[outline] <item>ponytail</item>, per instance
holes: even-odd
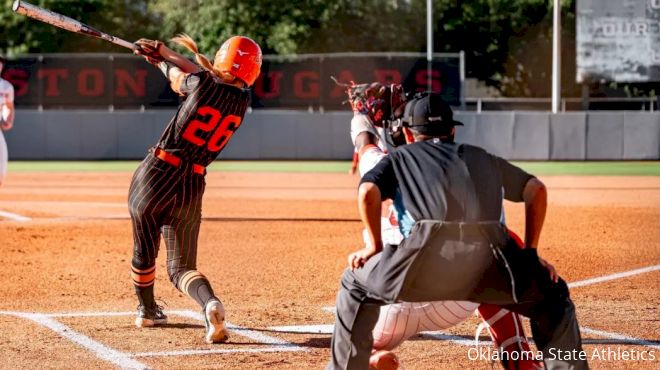
[[[182,46],[183,46],[195,54],[195,59],[198,65],[215,76],[224,80],[234,77],[222,72],[214,67],[212,62],[204,55],[200,53],[198,47],[196,43],[191,37],[184,33],[181,33],[170,40]]]

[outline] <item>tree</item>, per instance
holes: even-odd
[[[282,0],[262,1],[220,0],[213,1],[193,0],[182,2],[175,0],[156,0],[151,4],[149,9],[158,15],[162,23],[162,36],[166,39],[180,32],[188,33],[196,40],[201,50],[208,53],[216,50],[224,40],[233,35],[239,34],[251,37],[261,45],[264,53],[287,54],[299,53],[300,41],[309,38],[311,30],[328,19],[324,0],[309,0],[298,2]]]
[[[265,54],[327,53],[353,51],[404,51],[423,52],[426,48],[426,0],[224,0],[150,0],[35,0],[37,4],[61,13],[128,40],[144,37],[167,40],[181,31],[190,34],[197,42],[202,52],[212,55],[224,40],[233,35],[239,34],[251,37],[260,44]],[[467,75],[483,81],[510,96],[548,96],[550,85],[551,16],[552,0],[433,0],[434,52],[466,52]],[[126,50],[99,40],[73,34],[15,14],[9,10],[12,0],[0,0],[5,5],[0,11],[0,29],[3,35],[12,35],[0,40],[0,50],[11,53],[92,52],[122,52]],[[564,0],[564,44],[570,52],[575,38],[575,0]],[[574,54],[566,53],[563,74],[572,92],[574,87]]]
[[[104,41],[69,32],[41,22],[16,14],[11,11],[12,0],[2,0],[2,8],[0,8],[0,30],[3,37],[0,41],[0,50],[10,55],[29,53],[101,52],[125,52],[127,50]],[[147,11],[146,0],[127,0],[123,1],[109,0],[41,0],[32,2],[37,5],[80,21],[90,26],[128,40],[133,41],[140,37],[151,36],[156,36],[156,23]]]

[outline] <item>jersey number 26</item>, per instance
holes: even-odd
[[[194,120],[189,123],[183,134],[184,139],[198,146],[206,144],[209,151],[214,152],[220,151],[227,143],[231,137],[241,124],[241,117],[233,115],[228,115],[223,118],[219,111],[208,106],[201,106],[196,112],[199,118]],[[198,131],[209,132],[215,130],[212,135],[207,141],[197,136]]]

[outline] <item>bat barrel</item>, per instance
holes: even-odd
[[[55,26],[69,31],[103,39],[112,43],[134,50],[138,49],[136,45],[132,43],[111,35],[104,33],[76,20],[29,3],[19,0],[15,0],[12,6],[12,10],[17,13]]]
[[[20,0],[15,0],[13,3],[12,7],[12,11],[21,14],[25,14],[20,11],[21,9],[22,11],[22,5]]]

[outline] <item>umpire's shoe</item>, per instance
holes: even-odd
[[[225,309],[221,302],[216,299],[208,300],[203,313],[205,318],[206,332],[205,341],[210,344],[213,343],[221,343],[228,340],[228,332],[225,325]]]
[[[141,328],[148,327],[152,327],[158,325],[163,325],[167,324],[167,316],[163,312],[161,306],[155,305],[152,307],[148,308],[140,304],[137,309],[137,316],[135,322],[136,327]]]

